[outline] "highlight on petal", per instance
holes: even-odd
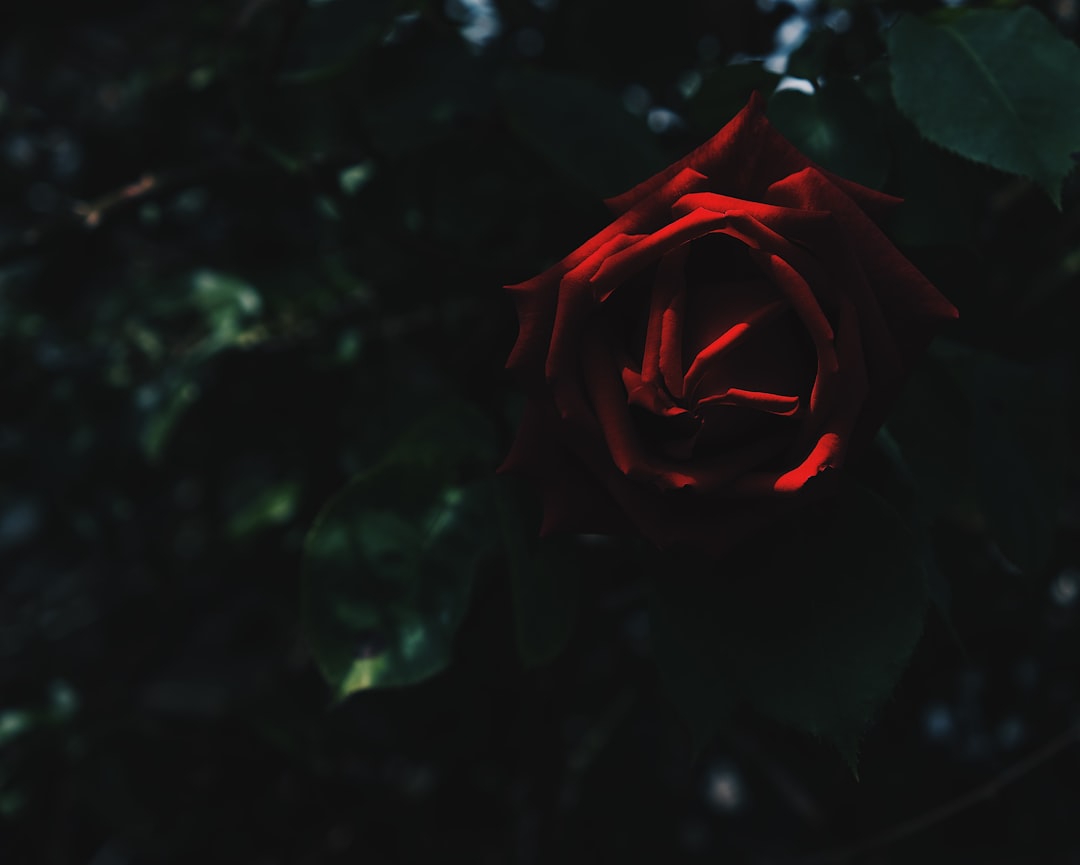
[[[800,465],[777,478],[773,485],[774,492],[784,494],[799,492],[810,480],[828,469],[838,468],[842,463],[843,444],[840,436],[834,433],[828,433],[822,436],[812,451]]]
[[[688,248],[685,244],[669,252],[661,259],[654,279],[642,363],[642,375],[647,381],[658,385],[662,380],[672,397],[681,398],[682,388],[678,380],[681,374],[683,292],[685,288],[684,271]]]
[[[786,302],[778,300],[764,305],[746,317],[746,320],[738,322],[698,353],[687,371],[684,381],[684,393],[693,396],[704,374],[711,364],[728,351],[739,344],[740,340],[752,333],[755,328],[759,328],[791,308]]]
[[[684,246],[664,257],[658,270],[656,281],[658,290],[670,294],[670,299],[663,311],[660,324],[660,338],[657,353],[657,363],[664,383],[669,393],[676,399],[684,397],[683,378],[683,328],[686,296],[682,272],[685,265],[688,248]]]
[[[697,402],[699,406],[717,405],[736,406],[751,408],[771,414],[783,416],[792,416],[798,413],[801,401],[799,397],[750,391],[734,388],[730,388],[722,393],[709,396]]]
[[[628,278],[682,245],[719,227],[727,218],[727,214],[699,209],[680,217],[656,232],[607,256],[591,278],[597,299],[603,302]]]

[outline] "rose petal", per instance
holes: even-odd
[[[759,198],[770,183],[807,165],[808,161],[771,126],[764,116],[765,100],[755,91],[745,107],[714,136],[673,165],[622,194],[605,201],[614,213],[622,213],[634,207],[678,172],[688,167],[708,176],[722,176],[732,195],[747,198]]]
[[[674,398],[680,399],[684,397],[683,378],[683,326],[686,292],[679,290],[672,298],[668,306],[663,313],[658,361],[665,385]]]
[[[646,453],[629,412],[626,393],[621,386],[621,376],[614,375],[613,365],[605,350],[594,342],[584,347],[583,370],[587,392],[613,461],[623,474],[632,478],[651,481],[668,488],[680,488],[692,485],[693,479],[683,473],[674,465],[663,465]]]
[[[810,286],[798,271],[777,254],[756,253],[755,257],[762,269],[772,277],[805,326],[818,353],[819,379],[822,374],[835,372],[838,365],[835,348],[833,344],[834,334],[833,328],[824,314]],[[810,403],[813,410],[813,395]]]
[[[668,391],[675,398],[682,398],[681,368],[682,364],[682,312],[684,304],[685,266],[688,250],[685,244],[669,252],[661,259],[654,282],[642,366],[643,378],[658,387],[662,380]]]
[[[773,490],[778,493],[789,494],[800,491],[810,479],[830,468],[839,468],[843,454],[843,443],[839,435],[829,432],[821,437],[807,458],[797,467],[778,477],[773,484]]]
[[[808,167],[813,167],[837,186],[842,192],[875,221],[881,221],[900,200],[840,177],[818,167],[777,132],[765,116],[765,100],[756,91],[742,110],[713,137],[671,166],[622,194],[607,200],[606,204],[616,214],[625,213],[647,198],[680,171],[689,167],[710,178],[709,188],[723,184],[722,192],[735,197],[757,201],[767,200],[768,189],[773,184]]]
[[[545,366],[545,375],[549,383],[555,380],[561,371],[572,369],[575,362],[572,356],[576,349],[577,338],[588,317],[588,310],[598,304],[590,288],[590,279],[609,256],[638,242],[641,236],[620,234],[609,240],[562,277],[559,287],[557,306]]]
[[[695,189],[701,188],[706,181],[705,176],[689,168],[683,168],[667,177],[639,202],[640,206],[622,215],[584,244],[538,276],[521,283],[505,286],[515,303],[519,320],[519,335],[506,366],[522,376],[537,374],[544,369],[546,357],[555,323],[562,278],[618,235],[629,235],[653,229],[658,219],[661,223],[670,219],[670,202]]]
[[[597,300],[604,301],[631,277],[684,244],[708,233],[724,223],[728,215],[703,209],[698,209],[685,214],[631,246],[608,255],[592,277]]]
[[[798,413],[801,401],[799,397],[751,391],[734,388],[729,388],[722,393],[709,396],[699,401],[698,406],[721,405],[747,407],[771,414],[782,416],[793,416]]]
[[[550,408],[535,400],[528,400],[511,451],[497,471],[501,474],[518,475],[531,481],[541,490],[543,504],[543,521],[539,535],[544,536],[557,532],[586,532],[610,534],[630,534],[634,529],[620,505],[610,496],[605,487],[569,450],[560,444],[558,422]]]
[[[790,207],[807,206],[811,201],[816,208],[826,208],[850,237],[858,239],[857,254],[869,281],[882,305],[885,315],[896,333],[909,333],[909,324],[917,324],[920,320],[933,322],[957,318],[957,310],[899,251],[845,191],[819,170],[808,169],[773,184],[769,191],[769,199]],[[928,329],[924,324],[915,328],[920,337]]]
[[[600,342],[591,339],[584,348],[582,369],[589,400],[597,422],[597,429],[607,447],[610,459],[622,475],[637,483],[646,483],[661,491],[691,488],[708,491],[721,486],[781,451],[790,440],[790,435],[763,438],[714,458],[710,458],[683,463],[665,459],[646,449],[630,414],[621,374],[616,372],[611,358]]]
[[[784,237],[791,237],[803,224],[815,225],[829,219],[829,212],[817,209],[788,207],[757,201],[752,201],[708,191],[692,191],[680,197],[671,207],[672,213],[679,217],[701,209],[720,214],[746,215]]]
[[[745,316],[746,320],[739,322],[731,327],[697,354],[686,374],[683,385],[684,393],[693,396],[705,372],[714,361],[734,347],[745,337],[754,330],[773,320],[791,307],[785,301],[777,300],[763,306]]]
[[[629,403],[645,409],[658,416],[667,417],[682,415],[688,413],[685,409],[674,404],[668,394],[663,390],[657,387],[655,383],[645,380],[642,375],[629,367],[624,367],[622,371],[622,380],[627,393]]]

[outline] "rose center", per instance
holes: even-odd
[[[623,373],[641,435],[671,457],[682,459],[752,443],[756,439],[782,434],[806,411],[816,371],[816,353],[807,331],[779,288],[763,275],[741,242],[721,234],[710,234],[668,254],[649,275],[647,329],[641,340],[641,368]]]

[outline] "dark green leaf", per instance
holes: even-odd
[[[976,234],[978,210],[981,204],[981,191],[978,186],[980,167],[938,148],[921,138],[908,121],[898,115],[888,128],[893,147],[893,168],[891,190],[903,198],[890,223],[890,236],[901,246],[927,246],[960,245],[971,241]]]
[[[622,192],[662,169],[667,162],[650,132],[638,119],[629,114],[614,95],[590,82],[569,75],[526,69],[501,81],[503,104],[509,123],[521,139],[554,167],[598,197],[608,197]]]
[[[182,371],[170,371],[159,384],[144,388],[140,395],[144,410],[140,441],[144,453],[151,462],[155,462],[162,457],[176,425],[200,395],[200,385]]]
[[[864,92],[854,83],[843,78],[818,87],[812,95],[793,89],[779,91],[769,100],[768,117],[779,131],[804,153],[823,167],[844,177],[874,188],[880,187],[887,178],[890,164],[890,149],[873,104]]]
[[[262,489],[234,513],[228,524],[228,532],[235,537],[242,537],[250,535],[272,526],[285,524],[293,517],[301,491],[301,485],[292,479],[271,484]]]
[[[929,140],[973,160],[1035,180],[1059,206],[1062,182],[1074,166],[1072,154],[1080,149],[1080,49],[1060,35],[1049,21],[1028,7],[1012,11],[972,11],[934,24],[909,15],[901,18],[887,34],[892,64],[893,91],[897,105]]]
[[[518,650],[526,667],[547,664],[561,652],[570,637],[577,613],[580,584],[584,576],[577,565],[578,558],[571,543],[564,539],[527,540],[536,530],[527,533],[522,523],[520,497],[515,495],[510,481],[504,479],[500,486],[500,515],[512,586]]]
[[[489,481],[467,481],[463,466],[490,456],[490,434],[472,412],[459,407],[442,410],[421,424],[378,466],[354,480],[324,508],[307,536],[304,553],[304,615],[307,637],[320,667],[340,698],[361,689],[412,684],[434,675],[450,663],[453,637],[465,613],[476,562],[493,544],[491,486]],[[479,428],[478,434],[468,437],[464,431]]]
[[[668,560],[668,573],[657,576],[653,612],[657,659],[665,680],[698,737],[713,726],[732,702],[745,701],[764,714],[833,743],[850,762],[865,725],[890,694],[921,633],[926,600],[925,578],[915,543],[900,518],[878,496],[852,484],[838,496],[803,514],[799,521],[779,526],[768,544],[746,550],[736,563],[710,570],[701,563]]]
[[[856,82],[875,107],[891,150],[889,191],[904,200],[892,215],[889,224],[889,235],[901,246],[930,246],[968,243],[974,238],[982,193],[977,183],[990,171],[932,144],[922,137],[912,123],[897,110],[892,94],[890,67],[886,59],[882,58],[861,70]]]

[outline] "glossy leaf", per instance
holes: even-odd
[[[1042,14],[1026,7],[1012,11],[971,11],[933,23],[910,15],[902,17],[887,34],[896,104],[931,141],[968,158],[1036,181],[1059,206],[1062,182],[1075,165],[1073,154],[1080,150],[1080,48],[1063,37]]]
[[[962,158],[931,143],[921,136],[914,124],[899,112],[892,96],[890,63],[883,57],[860,70],[856,83],[873,105],[890,150],[889,192],[901,198],[903,202],[893,211],[888,224],[889,235],[900,248],[968,243],[974,239],[977,212],[982,203],[979,182],[992,173],[983,166]]]
[[[491,482],[468,480],[468,464],[490,460],[490,435],[482,419],[460,408],[440,412],[420,424],[380,465],[356,478],[322,510],[309,533],[304,548],[304,614],[306,634],[319,666],[339,697],[364,689],[406,685],[421,681],[444,669],[451,660],[454,635],[465,613],[475,568],[493,543]]]

